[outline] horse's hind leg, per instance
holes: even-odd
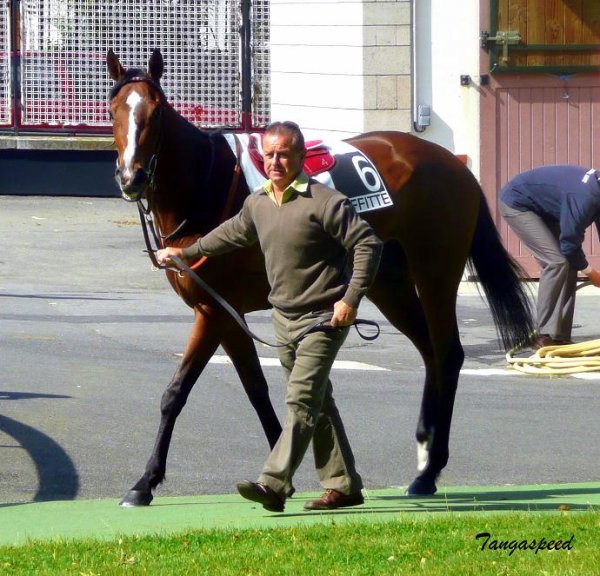
[[[430,495],[436,492],[436,479],[448,460],[448,447],[451,419],[458,378],[464,356],[458,336],[455,311],[456,291],[448,280],[442,281],[421,280],[417,291],[407,269],[406,257],[398,242],[388,242],[385,246],[378,276],[368,296],[390,322],[411,340],[422,356],[425,367],[425,381],[422,401],[416,433],[419,474],[406,491],[411,495]]]
[[[419,296],[424,309],[433,350],[432,365],[429,372],[431,376],[426,377],[420,414],[416,435],[419,449],[419,474],[406,491],[410,495],[430,495],[436,492],[436,479],[448,462],[450,430],[459,375],[464,359],[464,352],[460,341],[456,317],[456,296],[458,283],[435,281],[428,280],[424,283],[418,284]]]
[[[221,332],[214,326],[219,326],[219,318],[212,317],[208,310],[203,314],[196,310],[195,321],[184,352],[183,358],[172,379],[162,396],[160,409],[161,415],[159,428],[151,456],[148,461],[143,475],[127,493],[122,500],[120,504],[125,507],[149,505],[153,498],[152,490],[165,479],[166,464],[169,447],[176,420],[186,403],[188,397],[196,381],[208,362],[215,352],[221,339]]]
[[[281,433],[281,425],[273,408],[269,395],[268,385],[264,376],[254,344],[250,338],[237,325],[232,325],[225,333],[221,344],[231,360],[236,370],[251,403],[256,411],[270,446],[272,450]]]
[[[435,377],[436,373],[434,355],[425,314],[414,284],[407,271],[406,258],[402,249],[397,242],[393,241],[385,244],[378,275],[368,295],[369,299],[375,304],[392,325],[408,337],[422,356],[425,367],[425,391],[435,389]],[[417,439],[419,450],[419,461],[423,462],[427,457],[433,426],[432,410],[424,410],[422,405],[417,432]],[[434,483],[429,488],[429,493],[434,493],[436,489]],[[429,399],[430,394],[424,392],[424,397]]]

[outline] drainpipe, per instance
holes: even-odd
[[[412,82],[413,89],[412,92],[412,106],[413,128],[415,132],[421,133],[425,131],[431,120],[430,106],[418,104],[418,78],[419,76],[417,62],[417,44],[416,40],[417,20],[417,4],[418,0],[412,0],[411,9],[411,17],[412,21],[411,32],[411,60]]]

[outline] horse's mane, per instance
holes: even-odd
[[[129,68],[125,72],[113,86],[110,91],[109,95],[109,99],[112,100],[124,85],[134,82],[140,81],[144,81],[148,83],[156,89],[160,93],[162,97],[166,99],[161,85],[153,80],[148,73],[141,69],[137,68]]]

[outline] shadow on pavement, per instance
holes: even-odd
[[[0,415],[0,431],[13,438],[30,457],[35,466],[38,479],[38,488],[31,501],[37,502],[51,500],[70,500],[75,499],[79,491],[79,476],[72,460],[59,444],[51,438],[38,430],[27,425],[7,417]],[[49,398],[61,398],[61,396],[52,395],[0,392],[0,399]]]

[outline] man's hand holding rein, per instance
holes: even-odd
[[[172,257],[183,259],[182,249],[174,247],[168,247],[163,249],[158,250],[155,255],[157,260],[160,265],[167,265],[172,264]]]

